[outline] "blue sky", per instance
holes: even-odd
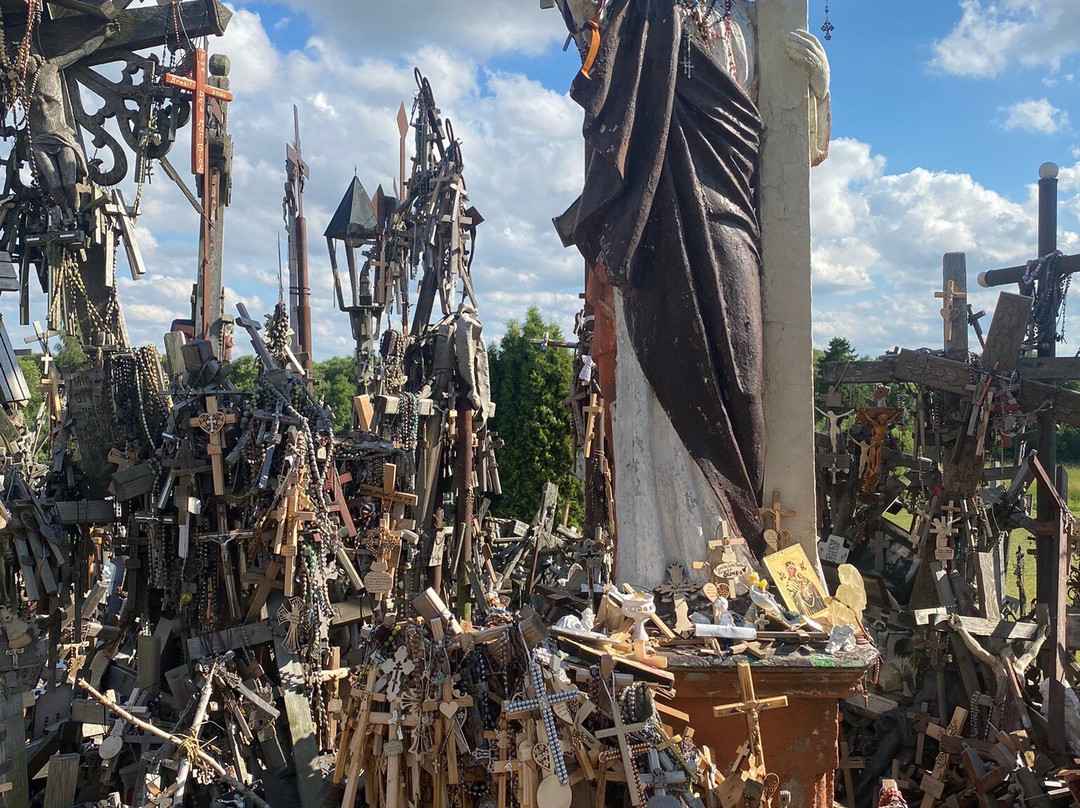
[[[565,32],[557,13],[538,9],[538,0],[396,0],[291,0],[284,2],[240,2],[226,37],[210,46],[231,56],[236,97],[229,115],[238,153],[226,243],[226,270],[230,302],[242,298],[252,311],[270,309],[277,297],[276,273],[284,142],[291,137],[291,104],[299,104],[311,174],[307,198],[310,233],[320,233],[355,170],[369,190],[389,182],[397,166],[396,108],[413,97],[412,66],[422,67],[463,142],[471,200],[488,219],[480,232],[474,274],[489,341],[532,303],[570,329],[578,305],[582,269],[575,253],[561,249],[549,222],[576,196],[581,174],[580,111],[565,94],[578,65],[576,53],[560,51]],[[815,343],[840,335],[872,355],[897,345],[939,345],[942,331],[933,292],[940,287],[941,254],[953,250],[968,251],[970,273],[1035,257],[1033,188],[1039,164],[1050,159],[1062,165],[1062,247],[1080,252],[1080,93],[1080,3],[1076,0],[910,0],[902,4],[868,0],[831,0],[834,39],[825,44],[832,66],[833,144],[831,158],[814,172]],[[121,292],[134,339],[158,344],[170,320],[182,312],[194,272],[197,219],[174,187],[160,178],[147,189],[139,230],[151,275],[140,283],[123,282]],[[312,237],[313,300],[320,358],[351,350],[346,318],[332,309],[325,246]],[[811,30],[823,22],[824,0],[811,0]],[[973,292],[974,304],[991,308],[996,294]],[[11,325],[16,301],[8,295],[1,303]]]

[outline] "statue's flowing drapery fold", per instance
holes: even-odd
[[[754,103],[720,60],[721,46],[713,54],[692,36],[689,71],[684,66],[683,16],[670,0],[608,0],[600,50],[590,78],[578,75],[571,94],[586,112],[584,134],[591,154],[574,232],[575,241],[589,262],[605,267],[609,281],[620,289],[626,326],[642,371],[680,438],[739,531],[759,554],[762,547],[758,510],[764,470],[764,421],[762,405],[762,331],[759,236],[755,184],[762,124]]]

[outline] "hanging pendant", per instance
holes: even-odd
[[[832,39],[832,33],[835,29],[835,27],[831,21],[829,15],[830,10],[827,3],[825,6],[825,21],[820,30],[824,33],[824,38],[827,42]]]

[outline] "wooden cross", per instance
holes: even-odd
[[[944,338],[946,342],[952,341],[952,326],[953,322],[961,312],[953,306],[955,300],[966,298],[966,293],[957,291],[955,281],[949,280],[945,286],[945,291],[933,293],[935,298],[943,300],[943,306],[940,313],[944,321]]]
[[[496,732],[484,732],[484,737],[490,740],[494,740],[498,753],[498,760],[494,765],[494,772],[497,782],[498,807],[507,806],[507,779],[513,772],[513,765],[509,756],[510,750],[513,746],[513,734],[507,727],[505,715],[500,717]]]
[[[470,707],[475,703],[472,697],[455,692],[452,678],[448,676],[443,683],[441,691],[441,700],[430,699],[424,702],[423,709],[428,712],[439,711],[443,720],[437,725],[435,742],[437,747],[443,750],[449,786],[459,785],[461,781],[458,760],[457,733],[464,716],[462,709]]]
[[[203,49],[194,49],[194,76],[190,77],[167,73],[164,77],[164,83],[192,94],[192,174],[203,175],[206,170],[207,142],[206,127],[207,97],[225,101],[233,101],[233,93],[208,84],[208,61],[207,52]]]
[[[396,491],[397,465],[388,462],[384,467],[383,483],[382,487],[363,485],[359,486],[357,490],[361,495],[371,497],[380,501],[383,513],[392,515],[397,519],[403,514],[405,506],[416,506],[418,499],[417,495]]]
[[[920,784],[920,788],[924,793],[920,808],[932,808],[936,801],[940,799],[944,792],[944,777],[949,765],[949,754],[943,751],[939,751],[932,771],[925,774]],[[928,725],[926,734],[933,738],[940,740],[943,736],[959,736],[967,719],[968,711],[961,707],[957,707],[948,726],[944,728],[934,722]]]
[[[985,350],[986,342],[980,320],[986,316],[986,310],[981,310],[975,313],[971,304],[967,304],[968,323],[974,330],[982,348]]]
[[[337,513],[349,538],[353,538],[358,534],[343,493],[342,486],[352,480],[352,475],[347,472],[341,475],[335,467],[331,472],[327,481],[327,487],[333,497],[328,509],[332,513]]]
[[[681,564],[673,563],[667,567],[668,583],[657,587],[656,591],[664,597],[671,599],[675,607],[676,623],[674,630],[677,634],[687,634],[693,632],[694,628],[693,622],[689,620],[689,607],[686,596],[701,588],[698,584],[685,580],[685,571]]]
[[[714,717],[721,717],[739,714],[744,714],[746,720],[748,733],[748,744],[750,751],[749,765],[752,772],[762,776],[766,773],[761,736],[759,718],[762,711],[789,706],[787,696],[780,696],[762,699],[756,699],[750,665],[741,661],[738,666],[739,685],[744,701],[716,706],[712,709]]]
[[[568,784],[569,778],[555,721],[554,706],[560,703],[578,700],[580,694],[576,689],[549,695],[543,679],[542,669],[534,659],[530,659],[529,669],[532,698],[504,703],[504,713],[509,716],[528,712],[539,711],[542,721],[547,743],[551,749],[555,773],[560,783],[564,785]]]
[[[735,539],[731,537],[727,523],[722,518],[716,532],[721,537],[708,542],[709,560],[705,562],[692,562],[693,570],[708,570],[711,580],[703,589],[710,602],[721,596],[731,599],[736,596],[736,580],[748,571],[748,567],[739,561],[735,548],[736,544],[746,545],[744,539]]]
[[[615,737],[619,746],[618,753],[622,759],[624,769],[627,774],[628,782],[631,776],[637,781],[637,771],[634,759],[635,755],[634,746],[628,737],[629,733],[642,731],[650,726],[648,722],[642,722],[628,725],[623,723],[620,701],[608,690],[606,682],[602,682],[610,704],[614,727],[597,731],[594,735],[600,739]],[[629,788],[629,795],[633,805],[638,806],[643,802],[641,788]]]
[[[772,508],[759,507],[759,514],[763,516],[768,515],[772,517],[773,525],[772,530],[766,530],[764,534],[765,541],[773,551],[785,548],[792,541],[790,532],[782,529],[782,519],[796,517],[798,512],[788,509],[784,509],[781,504],[781,495],[779,491],[772,491]]]
[[[843,772],[846,802],[844,804],[849,808],[855,808],[855,796],[852,770],[865,768],[865,760],[860,758],[851,758],[849,752],[849,744],[845,741],[840,741],[839,750],[840,755],[838,768]]]
[[[933,519],[930,531],[935,534],[936,542],[935,558],[939,561],[947,562],[955,559],[955,551],[949,546],[949,541],[956,533],[952,518],[946,514]]]
[[[299,652],[301,646],[300,629],[306,624],[307,619],[303,612],[304,606],[304,600],[298,597],[292,597],[283,602],[278,611],[277,615],[279,623],[287,625],[287,632],[283,644],[288,650],[295,654]]]
[[[272,513],[278,518],[277,531],[272,551],[284,558],[284,593],[287,598],[293,596],[297,554],[299,550],[299,534],[301,523],[317,521],[316,513],[310,509],[310,502],[303,490],[303,474],[293,480],[284,504]]]
[[[194,427],[200,427],[209,437],[207,452],[211,460],[214,488],[214,493],[220,496],[225,494],[224,470],[222,456],[225,443],[224,431],[226,427],[237,422],[237,414],[230,410],[219,410],[217,396],[210,395],[206,397],[206,412],[189,420],[189,426]]]
[[[624,746],[620,745],[620,749],[606,749],[598,754],[598,761],[603,764],[611,763],[622,758],[624,773],[630,797],[633,805],[639,805],[646,802],[645,786],[636,762],[638,756],[654,751],[654,747],[648,743],[635,743]]]
[[[598,417],[603,417],[604,407],[603,403],[599,401],[597,393],[590,393],[589,404],[582,409],[587,415],[586,426],[584,440],[584,455],[586,459],[591,457],[593,441],[596,429],[596,422]]]

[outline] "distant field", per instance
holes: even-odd
[[[1071,511],[1080,518],[1080,466],[1066,466],[1069,477],[1069,489],[1068,504]],[[1036,595],[1036,578],[1035,561],[1033,557],[1027,556],[1024,567],[1025,587],[1029,601]],[[1005,585],[1006,594],[1014,597],[1018,595],[1015,577],[1013,571],[1014,549],[1008,558],[1009,571]],[[1011,547],[1015,548],[1017,541],[1022,542],[1026,550],[1034,547],[1034,542],[1026,531],[1018,530],[1013,532]],[[897,515],[887,515],[891,520],[907,529],[911,523],[911,515],[905,511]]]

